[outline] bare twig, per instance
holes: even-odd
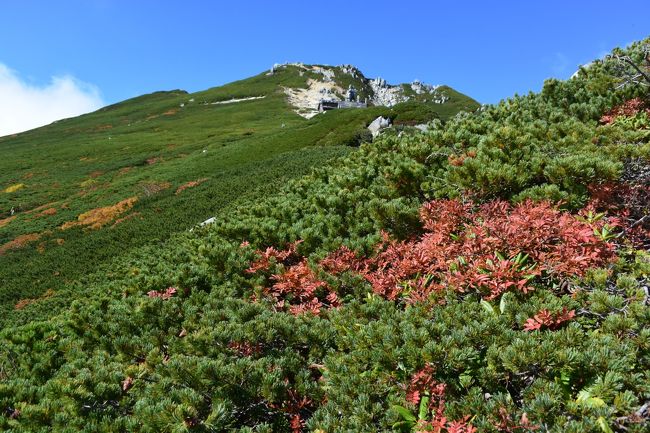
[[[640,224],[644,223],[650,216],[650,215],[644,215],[644,216],[633,223],[628,227],[617,235],[616,234],[616,238],[619,238],[623,236],[632,229]]]

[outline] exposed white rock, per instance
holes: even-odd
[[[211,104],[213,105],[220,104],[227,104],[240,102],[245,101],[253,100],[262,99],[266,97],[266,95],[262,96],[259,96],[235,99],[235,98],[228,100],[212,102]]]
[[[447,102],[450,98],[448,96],[444,95],[438,95],[440,96],[432,100],[433,103],[439,104],[443,104]]]
[[[296,67],[301,77],[307,72],[322,75],[322,79],[318,77],[309,78],[307,82],[307,89],[284,88],[289,102],[294,108],[296,113],[306,118],[310,118],[318,114],[317,109],[321,100],[339,101],[344,99],[345,91],[335,83],[336,74],[346,74],[358,81],[354,86],[358,86],[360,80],[362,86],[359,90],[370,96],[366,101],[371,105],[391,107],[399,103],[408,101],[410,97],[405,94],[409,84],[401,85],[391,85],[380,77],[368,80],[359,69],[352,65],[341,65],[335,68],[327,66],[311,66],[300,63],[274,64],[271,73],[279,68]],[[430,99],[424,99],[435,103],[442,104],[448,101],[449,97],[439,90],[440,85],[431,85],[423,83],[419,80],[414,80],[409,86],[416,95],[431,95]]]
[[[204,221],[199,224],[200,227],[206,226],[206,225],[214,223],[216,221],[216,217],[211,217]]]
[[[380,77],[378,77],[370,81],[371,86],[380,88],[384,88],[387,87],[387,83],[386,80]]]
[[[423,132],[427,132],[429,129],[429,125],[427,124],[418,124],[414,125],[415,128]]]
[[[390,127],[391,123],[390,119],[380,116],[370,123],[367,128],[372,134],[373,138],[379,135],[380,131],[384,129]]]
[[[313,66],[312,71],[316,73],[321,74],[324,76],[324,80],[330,82],[328,81],[333,81],[335,76],[335,71],[332,69],[323,67]]]
[[[352,65],[347,64],[349,65],[344,64],[339,66],[342,72],[351,76],[356,79],[363,79],[365,78],[359,69]]]
[[[440,86],[438,85],[431,85],[423,83],[416,79],[411,83],[411,87],[414,92],[419,95],[422,94],[434,94],[436,91]]]
[[[189,229],[189,232],[193,232],[195,228],[199,228],[202,227],[212,224],[217,221],[216,217],[211,217]]]
[[[283,88],[288,97],[288,102],[295,107],[295,112],[305,118],[310,118],[318,114],[318,106],[321,100],[325,98],[336,100],[340,100],[341,96],[345,91],[335,83],[331,81],[324,82],[308,78],[307,83],[308,87],[306,89],[300,88]]]
[[[390,107],[398,103],[407,101],[409,100],[408,96],[404,95],[403,91],[400,86],[390,86],[381,78],[379,77],[368,82],[373,92],[373,96],[371,100],[374,105],[385,106]]]

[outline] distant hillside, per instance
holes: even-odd
[[[454,114],[463,108],[473,110],[479,105],[470,102],[460,106],[450,100],[443,104],[417,102],[414,107],[372,106],[366,109],[337,110],[319,115],[308,120],[296,114],[288,93],[308,88],[311,79],[324,76],[306,71],[310,66],[286,66],[247,79],[192,94],[181,90],[163,91],[141,96],[105,107],[93,113],[61,121],[28,132],[0,138],[0,326],[14,316],[30,321],[38,297],[73,292],[86,276],[133,248],[162,242],[175,232],[184,231],[232,206],[270,194],[291,178],[302,175],[331,159],[348,153],[362,141],[373,139],[365,127],[377,116],[387,116],[399,121],[400,116],[416,117],[419,124]],[[343,88],[353,78],[339,67],[332,82]]]

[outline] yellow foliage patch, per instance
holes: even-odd
[[[26,186],[22,183],[18,183],[18,184],[11,185],[3,190],[3,192],[7,193],[11,193],[17,191],[21,189]]]
[[[136,197],[131,197],[110,206],[93,209],[78,216],[77,221],[71,221],[67,222],[61,226],[62,231],[76,226],[85,226],[94,229],[99,229],[104,225],[114,220],[119,216],[132,208],[139,198]]]

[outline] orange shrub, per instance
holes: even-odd
[[[97,229],[114,220],[120,215],[131,209],[138,199],[137,197],[131,197],[110,206],[93,209],[78,216],[77,221],[71,221],[64,223],[61,227],[62,230],[77,226],[86,226],[92,229]]]

